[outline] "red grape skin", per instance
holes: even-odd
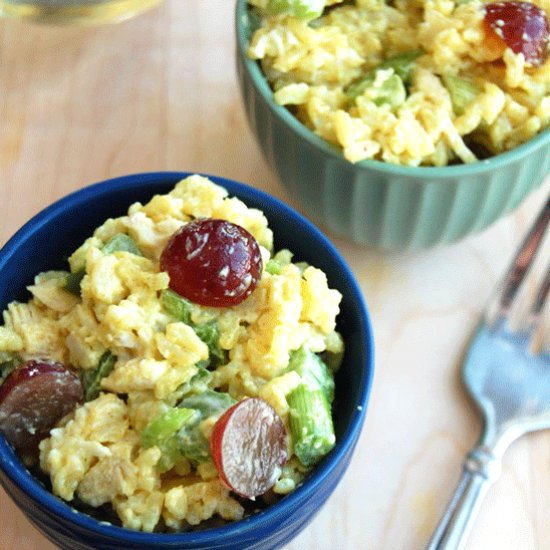
[[[508,1],[491,3],[484,6],[486,30],[491,38],[497,37],[516,54],[522,53],[528,63],[534,66],[540,66],[548,56],[548,44],[550,28],[546,14],[541,8],[529,2]]]
[[[237,403],[222,415],[215,425],[210,438],[212,457],[223,483],[231,490],[243,497],[252,499],[267,492],[276,482],[288,457],[286,438],[286,429],[282,420],[268,403],[259,398],[247,398]]]
[[[40,440],[46,436],[59,420],[83,400],[82,385],[79,378],[62,364],[45,360],[32,360],[18,366],[5,380],[0,387],[0,429],[11,444],[18,450],[26,450],[35,447]]]
[[[161,256],[160,267],[170,275],[170,289],[193,302],[206,306],[219,307],[227,307],[239,304],[250,295],[259,282],[262,271],[262,259],[259,245],[253,236],[243,228],[226,220],[207,218],[201,218],[186,224],[172,236]]]

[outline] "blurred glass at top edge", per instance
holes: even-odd
[[[66,23],[91,24],[112,23],[128,19],[160,4],[164,0],[0,0],[0,16],[45,23]]]

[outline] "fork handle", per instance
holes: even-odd
[[[488,489],[500,474],[501,466],[500,458],[496,457],[486,446],[477,445],[468,455],[463,465],[463,472],[457,488],[446,511],[428,545],[426,550],[460,550],[463,546],[472,525],[473,520]]]

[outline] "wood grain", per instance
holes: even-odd
[[[172,0],[143,16],[119,25],[90,28],[48,27],[12,21],[0,22],[0,236],[1,245],[31,216],[56,199],[84,185],[110,177],[142,171],[169,170],[197,171],[226,176],[266,190],[296,207],[266,165],[247,126],[241,107],[234,67],[233,3],[225,0]],[[550,179],[516,211],[487,230],[456,245],[418,253],[382,254],[333,238],[358,277],[375,324],[377,371],[365,427],[349,472],[314,522],[288,546],[289,550],[357,549],[408,550],[423,548],[456,484],[464,452],[474,443],[481,426],[459,383],[459,359],[485,302],[550,187]],[[550,434],[542,433],[520,440],[507,454],[501,478],[489,494],[466,549],[533,550],[550,548]],[[4,492],[0,490],[0,550],[49,550],[54,548],[26,520]]]

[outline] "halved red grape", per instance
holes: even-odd
[[[259,245],[253,236],[243,228],[226,220],[205,218],[189,222],[174,234],[163,251],[160,264],[162,270],[170,275],[170,288],[182,296],[196,303],[207,306],[222,307],[237,305],[250,295],[257,285],[262,273],[262,260]]]
[[[288,457],[286,438],[286,429],[282,420],[272,407],[261,398],[248,398],[239,402],[225,412],[216,423],[211,435],[210,442],[213,460],[224,484],[230,489],[241,496],[251,499],[263,494],[275,484]]]
[[[541,65],[546,59],[548,55],[548,45],[550,28],[546,14],[543,9],[529,2],[508,1],[491,3],[484,6],[485,13],[484,18],[488,32],[500,38],[516,54],[523,53],[527,62],[534,66]]]
[[[6,379],[0,387],[0,430],[11,444],[18,450],[31,448],[37,444],[39,440],[45,437],[58,420],[73,409],[83,398],[82,384],[77,376],[60,363],[40,360],[31,360],[17,367]]]

